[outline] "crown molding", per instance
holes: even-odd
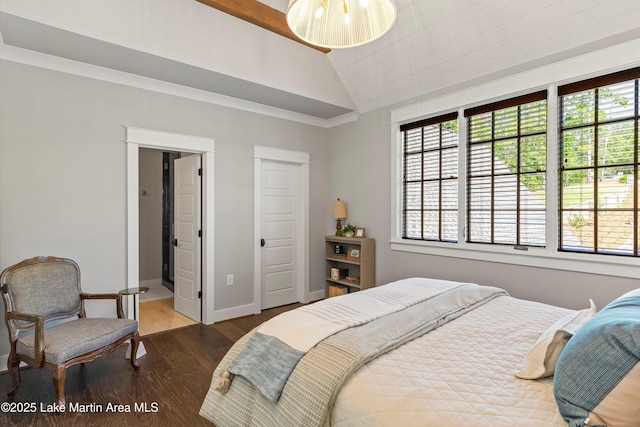
[[[357,114],[350,113],[330,119],[325,119],[286,110],[206,91],[150,78],[93,65],[67,59],[0,43],[0,60],[4,60],[79,76],[167,94],[195,100],[225,107],[324,128],[330,128],[338,125],[357,120]]]

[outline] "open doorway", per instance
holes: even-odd
[[[182,153],[148,148],[139,148],[139,268],[140,286],[147,287],[148,291],[140,295],[139,316],[139,328],[142,336],[190,325],[197,322],[174,309],[175,294],[174,259],[176,247],[174,243],[177,236],[174,230],[174,208],[175,204],[174,183],[174,161],[182,157]]]
[[[139,176],[139,148],[146,148],[199,154],[202,161],[202,235],[201,239],[202,255],[201,284],[201,319],[204,324],[212,324],[216,319],[217,313],[215,309],[215,243],[215,211],[214,207],[215,193],[215,140],[210,138],[135,127],[125,125],[127,201],[126,203],[127,217],[126,270],[126,284],[128,288],[140,287],[139,270],[139,199],[140,195]],[[127,317],[134,319],[134,309],[137,299],[129,298],[126,307]]]

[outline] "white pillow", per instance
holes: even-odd
[[[636,296],[640,296],[640,288],[639,288],[628,292],[617,298],[615,299],[617,300],[629,297]]]
[[[578,311],[565,316],[557,321],[552,325],[541,335],[527,355],[525,362],[525,367],[516,376],[523,379],[537,379],[553,375],[558,358],[568,340],[576,333],[578,329],[596,313],[596,306],[590,298],[590,308]]]

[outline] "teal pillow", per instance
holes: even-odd
[[[591,318],[569,341],[559,356],[554,377],[554,395],[561,414],[570,427],[579,427],[587,425],[638,425],[640,418],[640,406],[637,401],[640,394],[640,292],[631,292],[612,302]]]

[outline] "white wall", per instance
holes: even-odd
[[[178,97],[0,60],[0,240],[0,269],[36,255],[53,255],[72,258],[80,264],[83,289],[87,292],[116,292],[126,285],[126,162],[125,125],[215,138],[215,239],[215,306],[217,311],[253,303],[253,251],[256,246],[253,236],[253,144],[310,152],[311,156],[310,175],[310,292],[323,289],[323,247],[324,225],[331,209],[327,181],[329,157],[327,151],[328,129],[264,116]],[[113,315],[111,307],[97,303],[87,307],[89,316]],[[0,325],[0,356],[8,354],[7,327]],[[226,287],[226,274],[235,274],[235,285]]]

